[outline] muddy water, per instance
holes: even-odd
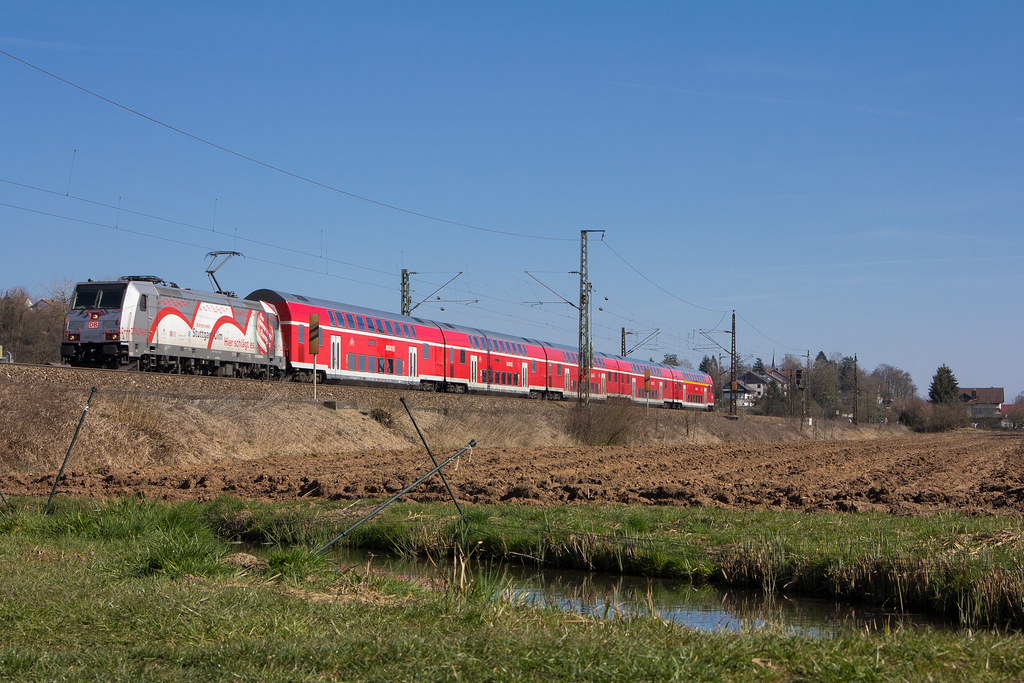
[[[949,624],[926,615],[901,614],[894,610],[815,599],[765,594],[759,591],[727,589],[675,580],[612,576],[576,571],[502,564],[479,567],[475,570],[500,589],[494,598],[543,607],[548,606],[596,618],[621,618],[654,612],[661,618],[683,626],[705,631],[730,631],[737,632],[769,629],[815,637],[829,637],[841,631],[891,631],[922,627],[953,628]],[[454,577],[450,562],[375,554],[343,547],[333,555],[341,565],[369,567],[390,572],[426,585],[443,585]]]

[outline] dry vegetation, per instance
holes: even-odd
[[[821,429],[801,429],[798,422],[781,418],[752,418],[734,422],[715,414],[650,409],[623,403],[595,404],[585,411],[570,403],[331,386],[318,388],[318,397],[335,408],[312,402],[310,385],[240,381],[19,366],[0,367],[0,399],[5,415],[0,425],[0,467],[8,471],[44,471],[56,468],[64,456],[93,384],[98,388],[75,449],[74,461],[79,469],[122,468],[210,463],[225,459],[250,460],[278,456],[312,456],[354,452],[383,452],[415,449],[421,443],[399,397],[405,397],[431,447],[439,451],[461,447],[472,439],[489,448],[535,449],[574,446],[630,446],[708,444],[728,442],[764,443],[815,438],[872,438],[877,431],[840,424]]]
[[[405,398],[434,454],[452,453],[475,438],[477,445],[448,476],[458,498],[470,503],[512,502],[529,505],[588,502],[845,511],[875,510],[905,514],[951,510],[1019,514],[1024,509],[1024,446],[1018,433],[966,431],[915,435],[896,425],[855,425],[837,420],[806,426],[788,418],[748,417],[733,421],[721,415],[598,403],[583,412],[570,403],[331,386],[319,387],[319,402],[313,402],[311,385],[0,365],[0,399],[6,412],[0,427],[0,490],[6,495],[47,495],[71,440],[91,386],[99,387],[60,487],[66,495],[109,496],[138,493],[152,498],[209,500],[225,494],[257,500],[293,500],[307,496],[351,500],[392,494],[426,473],[430,462],[400,399]],[[412,494],[421,501],[447,498],[444,486],[430,479]]]

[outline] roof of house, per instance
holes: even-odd
[[[958,395],[961,401],[968,404],[986,404],[997,405],[1004,403],[1004,389],[1001,387],[979,388],[966,388],[960,387]]]
[[[1024,412],[1024,404],[1004,404],[1000,406],[1000,410],[1003,415],[1007,415],[1012,412],[1017,413]]]

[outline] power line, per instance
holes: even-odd
[[[100,156],[1,120],[0,123],[19,132],[56,146],[127,171],[148,179],[163,183],[173,188],[195,194],[203,198],[230,205],[243,210],[281,222],[287,223],[311,230],[319,230],[320,228],[235,201],[212,195],[208,193],[110,159]],[[344,239],[377,248],[387,248],[402,252],[403,250],[376,242],[364,240],[349,234],[343,234]],[[5,162],[24,170],[57,180],[64,180],[51,174],[5,160]],[[76,181],[72,185],[112,196],[113,194],[102,189]],[[136,200],[131,200],[143,206],[154,206],[158,208],[168,208]],[[329,231],[330,235],[341,236],[333,231]]]
[[[704,311],[726,313],[727,311],[720,309],[716,309],[705,307],[682,298],[654,281],[643,272],[627,260],[612,247],[605,239],[601,242],[617,257],[626,265],[650,284],[669,296],[681,302],[690,306]]]
[[[806,347],[802,347],[800,348],[779,342],[760,331],[760,330],[747,320],[740,314],[737,314],[742,320],[756,332],[772,343],[784,348],[799,351],[804,351]]]
[[[507,236],[546,241],[576,241],[570,238],[563,238],[535,235],[499,230],[439,217],[405,208],[351,192],[282,168],[236,151],[167,123],[129,107],[59,76],[1,49],[0,53],[30,68],[93,97],[133,115],[205,145],[288,177],[370,204],[420,218],[456,227]]]
[[[133,215],[201,231],[208,233],[213,232],[222,236],[226,236],[243,241],[332,263],[348,266],[386,275],[392,275],[392,272],[340,260],[261,240],[239,236],[235,234],[219,233],[206,227],[156,215],[129,209],[123,207],[64,193],[3,178],[0,178],[0,182],[14,186],[54,195],[60,197]]]
[[[184,246],[209,250],[212,246],[199,244],[111,225],[105,223],[67,216],[51,212],[0,202],[0,206],[36,214],[104,228]],[[250,256],[246,259],[267,264],[316,274],[388,290],[393,288],[389,285],[384,285],[371,282],[328,273],[313,269],[262,258]]]

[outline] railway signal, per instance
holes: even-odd
[[[309,319],[309,340],[308,344],[309,352],[313,358],[313,374],[312,378],[313,384],[313,400],[317,401],[317,378],[316,359],[319,348],[320,336],[319,313],[311,313]]]

